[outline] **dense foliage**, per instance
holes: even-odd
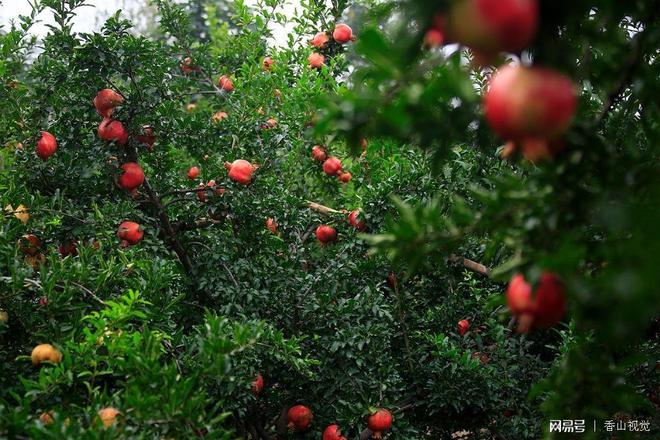
[[[388,439],[488,438],[531,439],[547,436],[549,419],[585,419],[600,425],[583,436],[601,439],[605,420],[651,420],[651,431],[634,433],[639,439],[657,436],[660,381],[658,377],[659,255],[660,131],[657,1],[539,0],[538,23],[522,45],[475,37],[476,22],[457,22],[470,0],[450,1],[302,1],[293,19],[282,13],[284,1],[232,2],[154,0],[160,24],[152,35],[138,35],[119,13],[106,21],[99,33],[75,34],[71,23],[84,0],[32,1],[34,11],[0,32],[0,204],[0,438],[320,438],[328,425],[338,424],[345,439],[376,439],[381,425]],[[545,69],[542,77],[518,77],[501,99],[509,99],[523,82],[539,89],[532,102],[561,98],[554,74],[576,85],[577,109],[564,128],[528,137],[509,127],[506,139],[481,104],[497,67],[512,60]],[[541,292],[550,275],[567,300],[566,314],[544,326],[536,304],[532,331],[504,294],[511,276],[522,273],[533,290]],[[49,8],[56,21],[42,42],[29,35],[38,14]],[[273,24],[292,28],[287,41],[273,44]],[[539,103],[518,114],[528,131]],[[349,24],[356,36],[333,32],[340,22]],[[325,155],[341,160],[339,175],[332,167]],[[308,428],[305,411],[294,405],[306,405],[314,415]]]

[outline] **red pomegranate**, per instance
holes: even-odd
[[[347,183],[351,181],[352,177],[352,176],[350,172],[343,172],[338,175],[339,182],[340,181],[343,183]]]
[[[121,241],[121,246],[126,247],[130,245],[134,245],[140,242],[143,237],[143,231],[140,225],[137,223],[129,221],[123,221],[119,226],[117,232],[118,237]]]
[[[196,190],[196,195],[199,201],[203,203],[205,203],[207,201],[206,192],[206,186],[202,183],[201,183],[198,188],[199,188],[197,192]]]
[[[323,435],[322,440],[346,440],[346,437],[345,437],[341,435],[341,431],[338,425],[337,424],[334,424],[327,426],[323,433]]]
[[[315,52],[308,56],[308,62],[310,67],[313,68],[319,68],[324,64],[325,60],[325,56],[319,53]]]
[[[340,44],[344,44],[354,39],[353,33],[351,28],[345,24],[338,24],[335,28],[333,32],[333,38],[336,42]]]
[[[274,219],[269,217],[266,221],[265,224],[267,229],[274,234],[277,234],[278,232],[278,225],[275,221]]]
[[[519,274],[513,276],[506,291],[507,302],[510,312],[519,319],[518,332],[527,333],[532,327],[539,328],[549,328],[560,322],[566,310],[566,303],[563,284],[558,276],[546,271],[541,274],[535,290],[526,281],[523,275]]]
[[[315,47],[320,49],[324,48],[327,43],[328,43],[329,39],[328,35],[324,32],[318,32],[310,42],[311,45]]]
[[[60,255],[61,253],[62,258],[64,258],[68,256],[76,256],[78,255],[77,246],[77,240],[69,240],[60,244],[59,249]]]
[[[193,180],[194,180],[198,177],[200,173],[200,169],[196,166],[194,166],[188,169],[187,175],[188,179]]]
[[[109,142],[113,141],[118,143],[120,145],[125,145],[128,140],[128,133],[125,129],[122,123],[116,120],[104,119],[99,126],[98,131],[98,136],[102,139]]]
[[[234,87],[233,82],[230,77],[226,75],[222,75],[218,80],[218,84],[221,89],[227,92],[230,92],[234,90]]]
[[[225,161],[225,168],[229,171],[228,176],[233,180],[244,185],[249,185],[252,180],[252,176],[256,168],[256,166],[245,160],[239,159],[231,163]]]
[[[124,98],[118,93],[113,90],[109,89],[104,89],[99,91],[93,101],[94,106],[96,109],[97,113],[105,119],[109,119],[115,107],[119,106],[124,102]]]
[[[424,39],[424,46],[431,48],[442,46],[445,40],[444,34],[440,29],[430,28],[426,33]]]
[[[326,161],[327,155],[325,151],[321,146],[317,145],[313,146],[311,151],[313,159],[320,162]]]
[[[41,131],[41,137],[37,143],[36,149],[36,153],[38,157],[45,161],[56,152],[57,148],[57,142],[55,137],[50,133],[46,131]]]
[[[296,431],[305,431],[309,426],[313,418],[313,415],[310,409],[302,405],[296,405],[289,409],[287,414],[287,418],[288,424],[289,429]]]
[[[131,191],[143,184],[145,178],[144,173],[139,164],[134,162],[130,162],[123,165],[122,166],[123,173],[119,176],[118,180],[118,184],[123,190]]]
[[[458,322],[458,331],[461,336],[465,335],[467,332],[470,326],[469,321],[465,319],[463,319]]]
[[[324,245],[330,242],[335,242],[337,239],[337,232],[333,227],[325,225],[319,225],[316,230],[316,236],[321,245]]]
[[[182,60],[181,64],[181,68],[184,74],[187,75],[194,72],[196,70],[197,70],[193,65],[193,61],[191,57],[187,57]]]
[[[333,156],[328,157],[323,164],[323,170],[327,175],[334,176],[338,174],[341,170],[342,166],[341,161],[337,158]]]
[[[271,57],[267,56],[262,61],[262,69],[265,71],[269,71],[275,62]]]
[[[520,51],[529,45],[536,33],[538,25],[538,0],[459,0],[451,3],[447,22],[449,33],[452,39],[459,43],[484,52],[516,52]]]
[[[153,134],[153,128],[145,124],[142,128],[142,134],[136,136],[136,140],[140,143],[147,146],[148,150],[152,152],[156,138]]]
[[[381,408],[374,411],[369,415],[367,420],[368,424],[368,428],[373,432],[372,438],[378,439],[382,437],[382,433],[390,429],[391,427],[393,418],[391,413],[386,409]]]
[[[254,381],[252,383],[251,389],[253,394],[256,396],[260,394],[264,387],[264,380],[262,375],[258,374]]]
[[[568,77],[549,69],[533,67],[506,66],[500,69],[490,80],[490,85],[483,101],[486,120],[494,131],[507,140],[519,141],[538,138],[551,139],[561,136],[570,126],[576,110],[577,98],[575,85]]]
[[[42,245],[41,240],[35,235],[31,234],[27,234],[20,237],[18,241],[18,249],[27,255],[33,256],[40,252]]]
[[[349,223],[356,229],[359,231],[364,231],[366,228],[365,220],[360,218],[360,210],[354,210],[349,213],[348,218]]]

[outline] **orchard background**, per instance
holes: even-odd
[[[584,438],[658,438],[660,273],[659,52],[658,1],[510,0],[300,1],[294,15],[284,1],[151,1],[137,17],[140,26],[113,14],[96,33],[76,33],[71,27],[85,0],[30,0],[32,11],[0,30],[0,205],[0,438],[69,438],[372,439],[532,439],[557,436],[548,432],[550,419],[586,419]],[[603,432],[607,421],[650,421],[649,431]],[[55,14],[47,36],[38,40],[29,32],[44,9]],[[273,38],[273,26],[291,30],[286,37]],[[503,87],[490,79],[512,77]]]

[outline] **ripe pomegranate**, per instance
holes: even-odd
[[[125,145],[128,140],[128,133],[125,129],[122,123],[116,120],[104,119],[99,126],[98,131],[98,136],[102,139],[109,142],[113,141],[118,143],[120,145]]]
[[[486,120],[494,131],[507,140],[517,141],[540,138],[551,139],[561,136],[569,127],[573,119],[577,104],[576,87],[568,77],[549,69],[533,67],[505,66],[492,76],[488,92],[485,94],[483,102]]]
[[[469,321],[465,319],[463,319],[458,322],[458,331],[461,336],[465,335],[467,332],[470,326]]]
[[[448,31],[454,41],[485,52],[517,52],[529,45],[536,33],[538,25],[538,0],[459,0],[451,3],[447,19]]]
[[[251,390],[252,388],[252,393],[256,396],[260,394],[264,387],[264,380],[262,375],[258,374],[256,378],[252,383]]]
[[[360,219],[360,210],[354,210],[349,213],[348,218],[349,223],[356,229],[360,231],[364,231],[366,229],[366,225],[364,219]]]
[[[57,148],[57,142],[55,137],[50,133],[46,131],[42,131],[40,140],[37,143],[36,149],[36,153],[38,157],[45,161],[56,152]]]
[[[324,32],[318,32],[310,42],[311,45],[315,47],[320,49],[324,48],[327,43],[328,43],[329,39],[328,35]]]
[[[136,140],[140,143],[146,145],[149,151],[152,151],[156,138],[153,134],[153,127],[146,125],[142,125],[142,134],[136,136]]]
[[[119,106],[124,102],[124,98],[118,93],[113,90],[109,89],[104,89],[99,91],[93,101],[94,106],[96,109],[97,113],[105,119],[109,119],[115,107]]]
[[[316,236],[321,245],[324,245],[328,243],[337,241],[337,231],[333,227],[325,225],[319,225],[316,230]]]
[[[326,151],[320,146],[316,145],[312,147],[312,151],[311,151],[313,159],[315,160],[321,162],[325,161],[327,157]]]
[[[203,183],[199,185],[199,189],[196,193],[197,197],[200,202],[205,203],[207,200],[206,193],[205,191],[206,187]]]
[[[218,84],[221,89],[227,92],[230,92],[234,90],[234,87],[233,82],[230,77],[226,75],[222,75],[218,80]]]
[[[271,57],[268,56],[264,58],[262,62],[262,69],[265,71],[270,71],[272,66],[275,62]]]
[[[112,407],[107,407],[98,411],[98,416],[104,427],[107,428],[115,424],[117,417],[121,412],[117,409]]]
[[[69,240],[60,244],[59,249],[60,255],[61,253],[62,258],[66,258],[68,256],[76,256],[78,255],[77,246],[77,240]]]
[[[527,333],[532,327],[539,328],[549,328],[560,322],[565,312],[566,304],[563,282],[555,275],[547,271],[541,274],[534,292],[532,286],[527,283],[523,275],[519,274],[513,276],[509,283],[506,293],[507,302],[510,312],[519,319],[518,332]]]
[[[181,64],[181,68],[184,74],[187,75],[197,70],[193,65],[193,61],[191,57],[187,57],[182,60]]]
[[[256,166],[245,160],[239,159],[232,162],[234,163],[225,162],[225,167],[229,172],[229,177],[233,180],[244,185],[249,185],[252,180],[252,176],[256,168]]]
[[[62,354],[60,351],[50,344],[40,344],[33,349],[31,354],[31,358],[33,365],[37,366],[46,361],[57,364],[61,362],[62,358]]]
[[[378,409],[371,412],[367,420],[368,424],[368,428],[373,432],[372,438],[378,439],[382,437],[382,433],[390,429],[391,427],[393,418],[391,413],[386,409]]]
[[[310,67],[313,68],[319,68],[324,64],[325,60],[325,56],[319,53],[315,52],[311,54],[310,54],[308,58],[308,62]]]
[[[193,166],[188,170],[187,175],[188,179],[193,180],[194,180],[198,177],[200,173],[200,169],[196,166]]]
[[[352,177],[351,173],[347,172],[343,172],[338,175],[338,179],[343,183],[349,183],[352,178]]]
[[[338,174],[341,170],[342,165],[340,160],[334,156],[330,156],[323,164],[323,170],[327,175],[332,176]]]
[[[278,232],[278,225],[275,221],[274,219],[269,217],[266,221],[265,223],[268,230],[274,234],[277,234]]]
[[[139,164],[133,162],[129,162],[121,166],[123,173],[119,176],[118,180],[118,184],[123,190],[131,191],[143,184],[145,178],[144,173]]]
[[[19,250],[28,255],[33,256],[37,254],[41,250],[42,244],[38,237],[32,234],[26,234],[19,238],[18,243]]]
[[[346,437],[345,437],[341,435],[341,431],[338,425],[334,424],[327,426],[323,433],[323,435],[322,440],[346,440]]]
[[[434,28],[430,28],[426,33],[424,39],[424,46],[429,48],[433,48],[437,47],[442,46],[445,40],[444,34],[441,30]]]
[[[344,24],[338,24],[335,28],[333,32],[333,38],[336,42],[340,44],[344,44],[350,41],[355,39],[353,35],[352,30],[348,25]]]
[[[227,118],[228,116],[229,115],[225,112],[223,111],[219,111],[215,113],[214,113],[212,118],[214,123],[218,123]]]
[[[310,409],[302,405],[297,405],[290,408],[287,413],[288,428],[292,430],[299,431],[305,431],[309,426],[313,418],[313,415]]]
[[[140,242],[143,237],[144,232],[139,224],[134,222],[128,221],[123,221],[119,226],[117,231],[117,235],[121,242],[121,247],[126,247],[130,245],[134,245]]]

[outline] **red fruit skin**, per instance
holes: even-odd
[[[239,159],[230,164],[225,162],[225,166],[229,171],[229,178],[239,183],[244,185],[248,185],[251,183],[253,174],[256,167],[246,160]]]
[[[140,242],[143,237],[143,232],[139,224],[134,222],[128,221],[123,221],[119,226],[117,232],[117,237],[121,240],[123,248],[129,245],[134,245]]]
[[[351,173],[347,172],[343,172],[345,173],[341,173],[338,175],[338,179],[343,183],[349,183],[352,178],[352,177]]]
[[[325,61],[325,57],[322,54],[314,52],[314,53],[310,54],[308,58],[308,62],[310,67],[313,68],[319,68],[323,65]]]
[[[341,431],[338,425],[334,424],[327,426],[323,433],[323,435],[322,440],[346,440],[346,438],[345,437],[341,435]]]
[[[143,184],[145,178],[144,173],[138,163],[130,162],[125,164],[121,168],[124,172],[119,176],[118,180],[118,184],[123,190],[131,191],[135,189]]]
[[[298,431],[303,431],[307,430],[313,418],[313,415],[310,409],[302,405],[296,405],[288,410],[287,415],[288,427],[293,430]]]
[[[193,64],[192,58],[188,57],[184,58],[181,63],[181,68],[184,74],[187,75],[197,70],[196,68],[192,66]]]
[[[327,34],[323,32],[318,32],[310,42],[311,45],[317,48],[321,49],[325,47],[329,40],[329,38]]]
[[[193,180],[194,180],[199,176],[200,172],[199,168],[197,166],[193,166],[188,170],[187,175],[188,179]]]
[[[110,117],[114,108],[120,105],[124,102],[124,98],[118,93],[113,90],[109,89],[104,89],[99,91],[93,101],[93,103],[96,109],[97,113],[105,119],[111,118]]]
[[[442,46],[445,40],[444,33],[438,29],[432,28],[427,31],[424,38],[424,45],[429,48],[433,48],[437,47]]]
[[[484,52],[519,52],[530,44],[536,33],[538,26],[538,0],[460,0],[452,3],[448,17],[448,30],[452,39],[459,43]]]
[[[330,176],[334,176],[341,171],[342,166],[341,161],[337,158],[333,156],[327,158],[323,164],[323,170],[326,174]]]
[[[104,119],[99,126],[98,131],[98,135],[101,139],[109,142],[113,141],[118,143],[120,145],[125,145],[128,140],[128,134],[124,127],[122,123],[118,121],[109,119]]]
[[[251,389],[253,394],[256,396],[260,394],[264,387],[264,380],[262,375],[258,374],[254,381],[252,383]]]
[[[500,69],[490,80],[489,89],[485,95],[483,102],[486,120],[494,131],[507,140],[519,141],[536,138],[551,139],[561,136],[569,127],[574,117],[577,105],[576,85],[567,77],[550,69],[507,66]]]
[[[277,234],[278,232],[278,225],[273,218],[268,218],[265,223],[268,230],[274,234]]]
[[[560,322],[563,317],[566,310],[566,301],[564,293],[564,285],[560,278],[549,272],[543,272],[540,277],[535,294],[534,327],[542,329],[549,328]]]
[[[46,131],[42,131],[40,140],[37,143],[36,149],[36,153],[38,157],[45,161],[56,152],[57,148],[57,142],[55,137],[50,133]]]
[[[233,80],[232,82],[231,78],[226,75],[222,75],[218,80],[218,84],[221,89],[227,92],[232,92],[234,89]]]
[[[44,307],[48,306],[48,298],[44,296],[39,299],[39,305],[40,307]]]
[[[536,290],[532,293],[532,286],[525,281],[524,276],[520,274],[514,275],[510,281],[506,294],[508,307],[512,315],[518,317],[523,325],[519,327],[519,331],[525,333],[532,327],[543,329],[551,327],[560,322],[566,310],[566,302],[563,283],[558,276],[546,271],[541,274]]]
[[[391,427],[393,418],[391,413],[385,409],[378,409],[376,412],[368,416],[367,423],[368,423],[368,427],[373,433],[373,438],[381,438],[382,432],[389,430]]]
[[[324,245],[330,242],[335,242],[337,239],[337,234],[336,230],[332,227],[325,225],[321,225],[317,227],[315,234],[318,240],[322,245]]]
[[[76,256],[78,255],[77,248],[77,241],[75,240],[71,240],[63,243],[59,245],[59,251],[63,259],[64,258],[68,256]]]
[[[338,24],[335,28],[333,32],[333,38],[337,43],[342,44],[347,43],[353,39],[353,35],[352,30],[348,25],[344,24]]]
[[[327,156],[326,152],[325,151],[321,146],[317,145],[316,145],[311,149],[312,157],[317,161],[322,162],[326,160]]]
[[[359,218],[360,210],[354,210],[349,213],[348,218],[349,223],[356,229],[359,231],[364,231],[366,228],[366,224],[364,220]]]
[[[265,71],[270,71],[272,66],[275,62],[271,57],[265,57],[262,62],[262,69]]]
[[[466,334],[470,326],[469,321],[465,319],[458,321],[458,331],[461,336],[465,335]]]

